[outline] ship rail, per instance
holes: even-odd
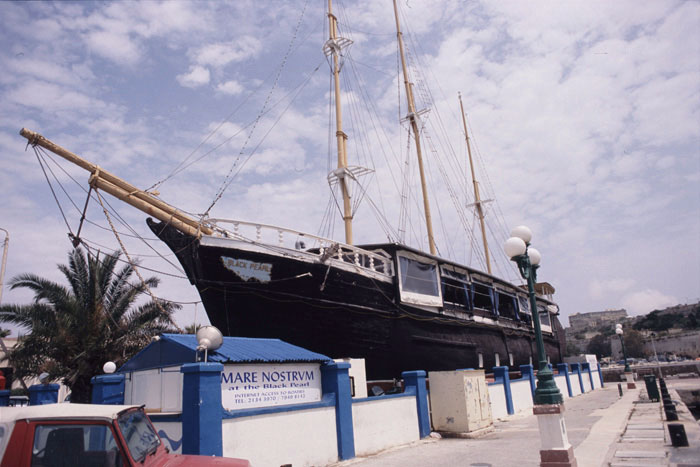
[[[358,247],[308,233],[268,224],[229,219],[211,218],[206,221],[214,230],[225,237],[234,238],[247,241],[301,251],[318,256],[320,262],[334,260],[350,264],[362,270],[368,270],[390,278],[394,276],[393,259],[386,253],[373,252]],[[232,224],[232,230],[222,228],[219,224]]]

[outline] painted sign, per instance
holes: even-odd
[[[252,279],[265,283],[270,281],[271,279],[272,264],[253,262],[253,261],[222,256],[221,259],[224,266],[246,282]]]
[[[320,364],[289,364],[225,365],[221,376],[222,402],[225,409],[229,410],[315,402],[320,401],[322,396]]]

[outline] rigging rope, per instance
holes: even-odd
[[[232,165],[220,187],[213,201],[201,217],[206,218],[213,207],[221,198],[226,190],[233,181],[232,175],[238,161],[244,153],[248,143],[251,139],[254,132],[268,105],[270,100],[276,89],[283,70],[291,53],[309,1],[307,0],[301,12],[291,40],[284,56],[282,62],[278,68],[272,87],[266,98],[261,110],[258,114],[248,135],[241,149],[237,158]],[[253,155],[251,153],[249,158]],[[240,172],[240,170],[236,174]]]
[[[154,302],[164,315],[168,316],[170,323],[174,325],[178,332],[184,333],[184,331],[174,320],[171,313],[170,313],[165,310],[140,273],[138,267],[131,258],[113,224],[108,211],[104,205],[99,190],[95,189],[96,196],[102,208],[106,218],[121,248],[128,260],[132,268],[140,280],[143,286]]]

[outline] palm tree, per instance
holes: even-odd
[[[69,264],[57,266],[69,282],[69,288],[32,274],[21,274],[10,281],[11,288],[29,288],[35,295],[33,303],[25,305],[12,304],[0,306],[0,322],[18,325],[28,330],[29,334],[20,338],[17,345],[8,356],[17,377],[35,376],[47,371],[51,380],[61,380],[70,388],[72,402],[89,402],[91,397],[91,377],[101,373],[102,366],[109,360],[121,365],[149,342],[154,335],[174,331],[173,312],[181,307],[171,302],[149,300],[137,306],[136,302],[143,293],[159,284],[158,278],[149,278],[144,282],[128,282],[135,270],[129,264],[116,271],[119,255],[118,251],[101,259],[99,254],[86,256],[79,247],[69,253]]]

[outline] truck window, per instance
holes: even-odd
[[[31,466],[40,467],[76,466],[95,467],[99,466],[118,467],[122,466],[122,459],[111,429],[107,425],[49,424],[40,424],[35,427]]]
[[[150,453],[154,452],[161,443],[160,439],[153,428],[144,412],[135,410],[121,414],[118,419],[119,428],[123,437],[126,442],[132,458],[137,462],[141,462]]]

